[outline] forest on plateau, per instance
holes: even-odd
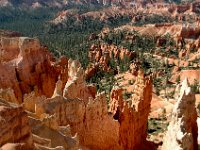
[[[95,41],[88,41],[90,34],[94,33],[98,34],[104,27],[108,27],[113,28],[124,24],[129,22],[130,18],[127,16],[121,18],[117,18],[109,22],[100,22],[99,20],[95,20],[88,18],[81,22],[79,22],[74,18],[70,18],[66,21],[64,26],[62,25],[55,25],[50,22],[57,14],[61,9],[54,7],[53,8],[49,7],[44,7],[36,9],[29,8],[11,7],[4,7],[0,9],[0,29],[5,30],[18,31],[16,32],[22,33],[23,36],[40,38],[39,39],[44,45],[48,45],[48,48],[58,57],[61,55],[65,55],[71,58],[75,59],[79,59],[83,66],[86,67],[88,62],[87,55],[88,57],[87,51],[91,44]],[[72,6],[66,6],[65,10],[73,8],[78,10],[78,14],[80,14],[91,11],[99,10],[103,8],[103,6],[98,6],[90,5],[92,6],[82,5],[74,5]]]
[[[173,150],[182,149],[187,150],[198,149],[197,141],[200,145],[200,138],[196,137],[200,133],[197,129],[198,125],[200,129],[200,4],[200,0],[142,0],[138,1],[134,0],[129,1],[123,0],[0,0],[0,137],[0,150],[7,150],[10,145],[16,149],[25,146],[27,150],[34,149],[41,150],[64,149],[68,150],[87,149],[102,150],[106,149],[135,150]]]
[[[164,35],[160,38],[166,42],[163,42],[158,49],[157,44],[157,38],[153,35],[141,35],[136,31],[123,29],[117,30],[115,29],[124,25],[137,26],[135,27],[145,26],[149,24],[160,24],[173,22],[177,22],[177,19],[167,15],[153,14],[149,14],[138,12],[135,22],[133,18],[128,12],[120,14],[121,10],[125,11],[123,8],[119,7],[115,10],[116,12],[109,16],[110,7],[108,6],[88,4],[89,5],[72,4],[61,7],[63,8],[55,7],[43,7],[35,9],[28,7],[2,7],[0,10],[0,29],[5,30],[17,31],[24,36],[38,38],[42,43],[44,45],[48,46],[48,48],[58,59],[62,54],[69,58],[76,59],[80,61],[85,70],[91,62],[88,57],[91,45],[101,46],[102,44],[113,45],[117,46],[119,48],[125,48],[132,52],[137,56],[131,59],[126,58],[122,60],[118,58],[117,59],[113,57],[109,60],[108,65],[114,70],[110,72],[106,72],[99,69],[95,75],[86,81],[92,83],[96,83],[98,89],[110,92],[112,88],[108,88],[107,85],[102,84],[102,80],[105,78],[110,85],[114,84],[114,76],[116,71],[125,72],[129,70],[130,64],[134,63],[141,67],[148,76],[154,72],[163,72],[163,76],[158,77],[154,79],[154,84],[157,93],[161,90],[169,86],[171,86],[168,81],[171,75],[173,65],[167,63],[163,60],[159,61],[152,55],[159,53],[166,57],[167,59],[171,56],[178,58],[178,49],[174,40],[169,34]],[[53,21],[63,12],[73,13],[63,21],[56,23]],[[106,19],[102,20],[97,17],[86,16],[86,14],[98,12],[103,16],[104,10],[109,11],[104,14],[107,14]],[[101,36],[105,29],[109,30],[106,34]],[[137,20],[138,16],[140,19],[143,15],[142,19]],[[168,97],[174,94],[171,92]],[[183,69],[188,69],[190,66],[186,68],[180,68]],[[182,44],[182,48],[186,47]]]

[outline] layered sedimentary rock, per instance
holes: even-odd
[[[184,25],[180,23],[176,24],[170,23],[165,23],[161,24],[149,24],[145,26],[139,26],[141,27],[136,26],[132,26],[126,25],[121,27],[121,29],[126,30],[133,30],[137,31],[142,35],[148,35],[152,36],[152,35],[156,37],[160,40],[162,40],[163,37],[161,36],[165,35],[170,34],[172,38],[176,41],[176,44],[178,44],[186,41],[183,41],[183,39],[187,39],[198,40],[198,38],[200,34],[200,26],[197,24],[193,24],[187,23],[189,24]],[[119,30],[119,28],[116,28],[116,30]]]
[[[138,76],[134,85],[135,87],[132,93],[131,101],[126,101],[122,99],[122,93],[119,93],[114,89],[111,95],[111,102],[110,107],[113,108],[109,113],[107,106],[106,98],[105,94],[96,92],[95,86],[86,84],[85,79],[85,72],[78,61],[68,60],[62,56],[56,63],[53,59],[47,49],[41,46],[38,40],[26,38],[1,38],[1,48],[0,87],[0,97],[7,101],[22,104],[23,108],[28,112],[29,119],[25,121],[26,127],[22,122],[19,126],[22,130],[29,129],[26,134],[32,136],[32,148],[41,149],[77,149],[81,148],[96,149],[115,149],[117,150],[141,148],[146,139],[147,129],[147,123],[150,107],[152,86],[150,78],[144,77],[143,73],[139,71]],[[18,140],[7,139],[0,145],[7,144],[2,148],[13,147],[22,147],[24,143],[17,145]],[[126,50],[121,53],[114,53],[118,57],[124,58],[126,55],[132,57],[132,53],[127,53]],[[22,117],[12,113],[13,120]],[[105,55],[111,57],[113,53],[109,52]],[[24,109],[20,113],[24,114]],[[5,139],[0,137],[0,141]],[[24,142],[25,146],[29,142]],[[30,125],[26,124],[29,120]],[[99,55],[100,59],[103,55]],[[141,132],[138,136],[137,132]],[[7,129],[6,127],[2,126],[3,128]],[[24,133],[20,131],[20,134]],[[12,143],[11,145],[7,143]]]
[[[146,140],[147,131],[146,133],[148,116],[150,110],[151,94],[152,89],[151,84],[151,79],[145,78],[143,74],[139,73],[138,77],[135,83],[135,88],[133,92],[132,101],[127,102],[122,99],[118,97],[122,97],[122,93],[116,93],[114,89],[111,98],[111,103],[110,107],[114,109],[108,113],[105,95],[103,94],[96,94],[94,86],[89,86],[85,84],[84,77],[84,73],[79,63],[76,61],[69,60],[68,73],[69,79],[65,86],[63,92],[61,87],[62,83],[59,79],[57,82],[54,94],[51,98],[47,98],[42,99],[38,98],[33,110],[35,111],[34,113],[43,121],[45,125],[52,129],[60,131],[60,127],[70,126],[71,134],[73,136],[77,135],[81,146],[86,147],[90,149],[130,149],[140,147]],[[136,133],[140,131],[142,133],[136,137]],[[77,92],[74,96],[74,90],[77,90]],[[116,117],[119,112],[119,118]]]
[[[69,78],[64,88],[64,91],[63,96],[67,98],[73,99],[78,98],[82,100],[88,101],[89,97],[94,98],[96,93],[96,88],[93,86],[87,85],[85,79],[85,74],[83,68],[81,66],[80,62],[71,60],[69,60],[68,69],[69,70],[68,73]],[[74,92],[75,91],[77,92]]]
[[[118,137],[119,123],[113,120],[112,116],[108,115],[106,100],[104,94],[96,94],[95,86],[86,85],[84,78],[84,73],[81,67],[79,62],[75,61],[69,60],[69,69],[68,73],[69,75],[69,79],[65,86],[64,90],[60,92],[59,88],[62,83],[59,81],[57,82],[56,87],[53,98],[43,99],[38,99],[35,106],[35,114],[46,122],[45,125],[53,129],[58,130],[62,127],[70,125],[72,135],[75,135],[76,133],[82,146],[92,149],[108,149],[111,147],[115,147],[116,143],[118,143]],[[63,92],[63,95],[58,94]]]
[[[118,88],[113,90],[111,94],[111,97],[110,110],[114,115],[114,119],[118,120],[120,124],[119,129],[119,144],[122,149],[148,149],[148,147],[144,148],[143,145],[146,141],[147,133],[147,127],[148,117],[150,110],[150,106],[152,95],[152,88],[151,81],[149,78],[145,78],[143,73],[140,70],[138,76],[134,85],[133,93],[131,97],[131,100],[127,101],[123,100],[122,95],[122,89]]]
[[[8,103],[2,100],[0,100],[0,147],[5,144],[8,143],[22,143],[23,146],[21,146],[26,148],[27,149],[32,149],[33,147],[33,140],[31,134],[31,129],[29,125],[28,124],[28,115],[24,112],[23,108],[13,104],[14,105],[11,105]]]
[[[66,22],[70,19],[68,18],[73,18],[76,20],[81,22],[88,19],[97,20],[101,22],[102,23],[113,22],[116,20],[127,17],[127,18],[132,19],[133,24],[134,23],[149,22],[149,21],[155,19],[159,19],[156,17],[163,17],[163,18],[162,22],[166,22],[167,23],[175,21],[178,22],[182,22],[186,21],[190,22],[191,20],[195,22],[195,21],[199,22],[199,18],[198,16],[199,12],[199,8],[198,8],[200,4],[199,1],[197,1],[181,4],[173,4],[165,3],[164,1],[160,2],[146,1],[121,1],[121,0],[117,2],[117,6],[115,6],[115,0],[98,0],[103,2],[103,4],[107,3],[106,5],[112,4],[113,6],[112,7],[108,7],[97,11],[92,11],[81,13],[77,11],[73,10],[64,10],[57,14],[55,19],[51,21],[52,24],[57,26],[61,24],[65,26],[67,24]],[[90,1],[92,2],[96,1],[96,3],[99,3],[95,0]],[[189,30],[192,31],[192,28]],[[122,7],[119,6],[122,5]]]
[[[178,97],[177,102],[174,107],[172,114],[171,121],[168,127],[168,129],[165,137],[163,143],[162,149],[164,150],[179,149],[192,150],[196,150],[198,149],[197,138],[198,134],[197,123],[197,114],[195,106],[195,94],[193,94],[190,87],[189,87],[187,79],[185,79],[182,83],[182,87],[181,87],[179,96]]]
[[[56,130],[51,128],[47,125],[45,125],[46,121],[36,119],[29,116],[28,115],[24,110],[22,106],[19,106],[13,103],[9,103],[4,100],[0,100],[0,130],[1,128],[0,135],[0,149],[5,150],[29,150],[33,149],[40,150],[61,150],[65,149],[76,150],[79,148],[79,140],[72,136],[70,132],[70,128],[64,127],[60,127],[60,130]]]
[[[103,61],[104,59],[107,64],[109,60],[113,58],[114,59],[120,59],[122,60],[127,58],[132,59],[135,57],[135,53],[134,52],[130,52],[128,49],[124,48],[118,48],[118,47],[114,45],[109,45],[103,44],[99,46],[95,45],[92,45],[89,52],[89,58],[91,62],[97,62],[102,60]]]
[[[0,89],[0,97],[1,99],[5,99],[6,101],[14,103],[19,104],[19,102],[16,97],[13,89],[9,88],[7,89]]]
[[[48,52],[46,47],[41,46],[39,40],[35,39],[20,37],[12,37],[14,38],[6,37],[1,37],[0,46],[1,47],[0,54],[0,87],[3,89],[7,89],[9,88],[13,89],[17,99],[19,103],[23,103],[23,95],[32,91],[36,91],[38,95],[46,95],[47,97],[51,97],[53,93],[55,87],[55,83],[58,79],[59,75],[64,84],[67,80],[67,59],[62,57],[56,63],[53,59],[49,52]]]
[[[85,72],[86,74],[86,79],[90,79],[93,76],[100,70],[102,70],[108,72],[112,71],[116,72],[120,72],[117,70],[111,70],[113,69],[111,65],[110,67],[110,62],[115,62],[120,60],[122,61],[131,60],[136,56],[135,52],[129,50],[125,48],[120,48],[114,45],[111,45],[103,44],[99,46],[95,45],[92,45],[90,48],[88,57],[89,57],[91,63],[88,67]]]
[[[31,125],[33,136],[34,146],[42,149],[42,147],[46,147],[46,149],[51,149],[55,148],[63,150],[63,149],[70,150],[76,150],[80,148],[79,145],[79,140],[77,136],[73,136],[71,135],[71,131],[69,126],[62,126],[50,125],[49,119],[50,117],[45,118],[42,120],[31,117],[29,117],[30,127]]]
[[[200,82],[200,70],[181,70],[181,71],[177,73],[172,76],[171,81],[176,82],[179,78],[180,80],[181,81],[182,81],[186,78],[188,78],[188,82],[191,84],[199,84]]]

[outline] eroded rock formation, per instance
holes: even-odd
[[[13,103],[9,103],[4,100],[0,100],[0,130],[1,128],[0,135],[0,149],[5,150],[59,150],[68,149],[73,150],[77,150],[79,146],[79,144],[78,140],[71,136],[70,132],[70,128],[60,128],[60,132],[51,128],[49,128],[46,124],[45,126],[45,122],[29,116],[24,110],[22,106],[19,106]],[[69,131],[67,132],[64,131]]]
[[[24,112],[23,108],[13,104],[12,106],[8,103],[2,100],[0,100],[0,147],[5,144],[8,143],[23,143],[23,147],[26,147],[26,149],[32,149],[33,147],[33,140],[31,134],[31,129],[29,125],[28,124],[28,115]]]
[[[89,97],[78,95],[71,97],[71,92],[75,92],[66,89],[71,86],[65,86],[63,93],[61,89],[62,81],[58,80],[56,86],[53,96],[50,98],[35,96],[33,92],[26,96],[25,101],[25,108],[33,112],[38,120],[31,118],[31,126],[34,134],[36,134],[44,138],[51,139],[52,146],[58,146],[56,141],[60,140],[60,144],[66,148],[70,147],[68,141],[66,144],[62,142],[63,136],[54,134],[57,131],[70,133],[65,129],[69,124],[71,132],[69,138],[73,135],[77,135],[82,146],[92,149],[131,149],[142,145],[146,138],[146,132],[148,115],[150,107],[151,95],[151,80],[145,79],[143,75],[139,75],[136,82],[134,94],[132,100],[132,105],[129,106],[129,102],[117,99],[115,103],[121,103],[119,106],[120,118],[114,119],[117,112],[113,112],[110,116],[107,109],[106,99],[104,94],[96,94],[94,91],[95,96],[94,99],[91,93]],[[83,81],[84,71],[80,72],[81,68],[77,61],[69,62],[69,79],[66,85],[72,82],[74,78],[77,81]],[[83,82],[77,82],[74,86],[75,89],[82,85]],[[142,134],[139,138],[135,136],[139,129]],[[72,147],[78,146],[76,140],[74,140]],[[48,134],[49,132],[53,135],[59,138],[54,138]],[[139,123],[138,120],[141,115],[143,119]],[[81,90],[84,94],[84,89],[87,89],[87,85]],[[29,105],[32,99],[33,105]],[[65,95],[67,91],[69,95]],[[73,141],[72,137],[70,141]]]
[[[54,94],[52,98],[45,99],[41,99],[36,103],[35,108],[35,114],[40,118],[45,120],[47,126],[54,129],[58,130],[62,127],[70,125],[72,135],[75,135],[77,133],[81,145],[88,148],[93,149],[107,149],[115,147],[116,143],[118,143],[118,137],[119,123],[113,120],[112,116],[108,115],[106,100],[104,94],[96,94],[95,87],[86,85],[84,78],[84,73],[81,67],[79,62],[75,61],[69,60],[69,79],[65,86],[63,92],[63,96],[58,94]],[[56,87],[57,88],[62,84],[59,80]],[[53,92],[56,93],[61,93],[59,92]],[[59,91],[58,89],[54,91]]]
[[[80,144],[89,148],[94,149],[133,149],[139,147],[141,147],[142,143],[146,141],[147,132],[147,125],[148,115],[150,110],[151,94],[152,89],[151,80],[144,77],[143,73],[139,73],[138,77],[135,83],[135,88],[133,92],[132,101],[127,102],[122,99],[122,92],[114,89],[111,95],[111,109],[112,115],[108,115],[106,100],[104,94],[96,94],[94,99],[91,95],[91,97],[71,97],[71,93],[67,88],[69,87],[65,85],[64,93],[68,90],[69,97],[65,94],[62,95],[65,97],[59,96],[50,98],[40,102],[36,107],[36,114],[40,114],[41,118],[43,115],[42,114],[48,114],[48,124],[52,126],[55,125],[55,126],[51,128],[57,128],[60,126],[65,126],[70,125],[71,130],[73,135],[77,134],[80,140]],[[68,64],[73,64],[74,68],[69,69],[69,74],[73,74],[74,74],[73,78],[78,78],[83,76],[83,72],[80,74],[78,73],[81,69],[79,65],[76,66],[76,61]],[[77,83],[74,89],[78,88],[79,84],[81,85],[82,81],[81,83]],[[139,130],[141,134],[137,136],[136,135]],[[71,84],[70,75],[69,76],[69,81]],[[54,113],[56,115],[53,117]],[[68,85],[68,82],[65,84]],[[74,73],[71,72],[75,71]]]
[[[25,93],[29,93],[34,90],[39,95],[46,95],[47,97],[51,97],[54,91],[55,83],[58,79],[59,75],[64,85],[66,82],[68,77],[67,76],[67,59],[63,57],[59,59],[56,63],[48,51],[46,47],[41,46],[39,40],[35,39],[20,37],[1,37],[0,46],[1,47],[0,52],[0,86],[2,89],[6,89],[10,88],[14,90],[14,93],[19,103],[23,103],[23,96]]]
[[[122,93],[122,89],[118,88],[113,90],[111,94],[111,99],[110,110],[114,115],[114,119],[118,120],[120,124],[119,129],[119,145],[120,145],[122,149],[148,149],[148,147],[144,147],[144,143],[146,142],[147,132],[147,125],[148,117],[150,110],[150,106],[152,95],[152,88],[151,81],[149,78],[145,78],[143,73],[140,70],[139,73],[135,83],[134,84],[135,88],[133,89],[133,93],[131,97],[131,100],[127,101],[123,100]]]
[[[104,59],[107,64],[109,60],[113,58],[114,59],[120,59],[122,60],[127,58],[131,60],[132,59],[135,57],[135,53],[134,52],[130,52],[128,49],[124,48],[120,48],[114,45],[111,45],[103,44],[99,46],[95,45],[92,45],[89,52],[89,57],[91,62],[99,62],[100,60],[100,64]],[[102,64],[103,66],[103,63]]]
[[[189,87],[187,79],[185,79],[182,83],[182,87],[181,87],[179,96],[177,102],[174,107],[172,114],[171,121],[168,127],[168,130],[164,139],[162,149],[164,150],[179,149],[192,150],[196,150],[198,149],[197,138],[198,133],[197,124],[197,114],[195,106],[195,94],[193,94],[190,87]]]
[[[13,102],[18,104],[22,103],[20,109],[22,114],[24,114],[24,108],[28,113],[26,116],[27,134],[32,138],[32,148],[41,149],[76,149],[80,148],[99,149],[133,149],[138,148],[143,149],[143,143],[146,142],[147,130],[147,122],[150,109],[152,86],[151,79],[145,77],[143,72],[139,71],[134,87],[130,101],[126,101],[122,99],[122,92],[118,92],[115,88],[111,95],[111,102],[110,107],[113,108],[110,112],[108,111],[105,94],[101,93],[97,93],[94,85],[88,85],[85,81],[85,72],[78,61],[68,60],[62,56],[56,63],[46,49],[40,45],[38,40],[26,38],[1,38],[2,48],[0,75],[0,88],[1,86],[0,96],[4,101]],[[122,53],[113,53],[118,57],[124,58],[126,55],[132,57],[132,53],[127,53],[125,49]],[[15,144],[19,140],[8,139],[0,144],[14,143],[14,147],[19,145]],[[13,122],[15,117],[19,118],[16,113],[13,113]],[[22,130],[26,129],[21,123],[19,126]],[[112,52],[105,53],[110,57]],[[13,146],[8,144],[2,148]],[[104,55],[98,55],[100,59]],[[16,52],[10,55],[11,51]],[[24,144],[29,144],[25,140]],[[6,129],[8,127],[1,126]],[[10,67],[10,69],[5,69]]]
[[[129,51],[128,49],[124,48],[120,48],[114,45],[103,44],[99,46],[95,45],[92,45],[90,48],[88,57],[89,57],[91,63],[90,64],[86,70],[85,72],[86,74],[86,79],[90,79],[93,76],[100,70],[102,70],[108,72],[114,71],[115,72],[120,72],[117,70],[113,70],[112,66],[110,66],[110,62],[116,63],[116,62],[120,60],[121,61],[132,60],[136,55],[134,51]]]

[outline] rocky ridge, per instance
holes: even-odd
[[[133,51],[131,52],[127,49],[122,47],[120,48],[114,45],[102,44],[100,46],[94,45],[91,46],[89,50],[89,54],[88,55],[90,62],[89,66],[86,68],[85,73],[86,75],[86,79],[89,79],[93,76],[100,70],[107,72],[118,72],[119,74],[119,70],[120,69],[116,70],[110,66],[109,62],[112,61],[121,60],[119,61],[131,60],[136,56],[134,52]]]
[[[27,38],[21,37],[1,37],[1,42],[0,47],[1,45],[0,68],[1,75],[0,80],[1,80],[0,84],[1,88],[5,89],[12,88],[18,102],[19,103],[23,103],[23,94],[29,93],[34,90],[37,91],[37,95],[46,95],[47,97],[51,97],[54,91],[55,86],[55,82],[56,82],[59,75],[62,80],[64,85],[67,80],[66,68],[68,60],[64,57],[60,58],[57,62],[51,61],[53,58],[49,52],[48,52],[46,47],[40,45],[40,42],[36,39]]]
[[[117,99],[119,106],[118,112],[112,112],[112,115],[108,112],[105,95],[102,93],[96,93],[96,88],[91,85],[87,85],[85,81],[85,73],[78,61],[68,60],[63,57],[56,62],[44,46],[43,48],[37,39],[23,38],[6,38],[2,37],[1,40],[2,45],[1,56],[1,94],[1,98],[5,101],[13,102],[17,104],[22,104],[23,108],[21,106],[20,109],[22,114],[24,109],[28,112],[25,123],[28,129],[27,133],[32,139],[32,148],[40,149],[53,147],[56,148],[75,149],[79,147],[94,149],[124,149],[138,147],[146,140],[146,126],[150,107],[152,86],[150,79],[144,77],[142,73],[138,75],[131,101],[127,103],[122,103],[123,100]],[[11,136],[10,134],[8,139],[4,139],[4,135],[1,140],[5,140],[2,144],[19,142],[27,144],[26,140],[10,140]],[[142,133],[140,138],[133,138],[138,130]],[[138,125],[136,120],[138,117],[143,116],[143,118]],[[125,132],[127,129],[127,122],[129,122],[131,132]],[[120,113],[120,118],[114,120],[116,113]],[[12,55],[7,55],[12,52],[16,52]],[[31,125],[27,125],[28,120]],[[133,120],[129,119],[135,116]],[[129,135],[130,138],[124,138]],[[7,127],[2,126],[5,130]],[[20,134],[18,138],[22,138]],[[119,94],[117,97],[121,97]],[[9,68],[8,70],[4,68]]]
[[[198,8],[199,4],[199,1],[195,1],[191,3],[177,4],[173,4],[162,2],[152,2],[154,3],[148,2],[144,3],[139,1],[133,2],[129,2],[121,1],[119,5],[112,4],[112,6],[110,7],[102,8],[101,10],[95,11],[91,11],[79,14],[77,11],[73,10],[64,10],[59,12],[56,16],[51,22],[53,25],[57,25],[61,24],[65,26],[65,21],[66,23],[69,18],[73,18],[78,21],[76,22],[81,22],[88,19],[97,20],[104,23],[118,19],[128,17],[126,18],[130,18],[132,23],[137,23],[141,21],[145,22],[149,22],[149,18],[153,18],[155,16],[162,17],[166,18],[165,19],[164,23],[169,23],[173,21],[175,21],[183,23],[184,21],[193,22],[198,22],[199,18],[198,15],[200,12]]]

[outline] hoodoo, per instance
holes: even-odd
[[[196,150],[198,149],[197,138],[198,134],[197,121],[197,112],[195,106],[195,94],[193,93],[192,92],[188,82],[187,78],[182,82],[179,96],[173,110],[171,120],[165,137],[163,143],[163,150],[179,149],[192,150]]]

